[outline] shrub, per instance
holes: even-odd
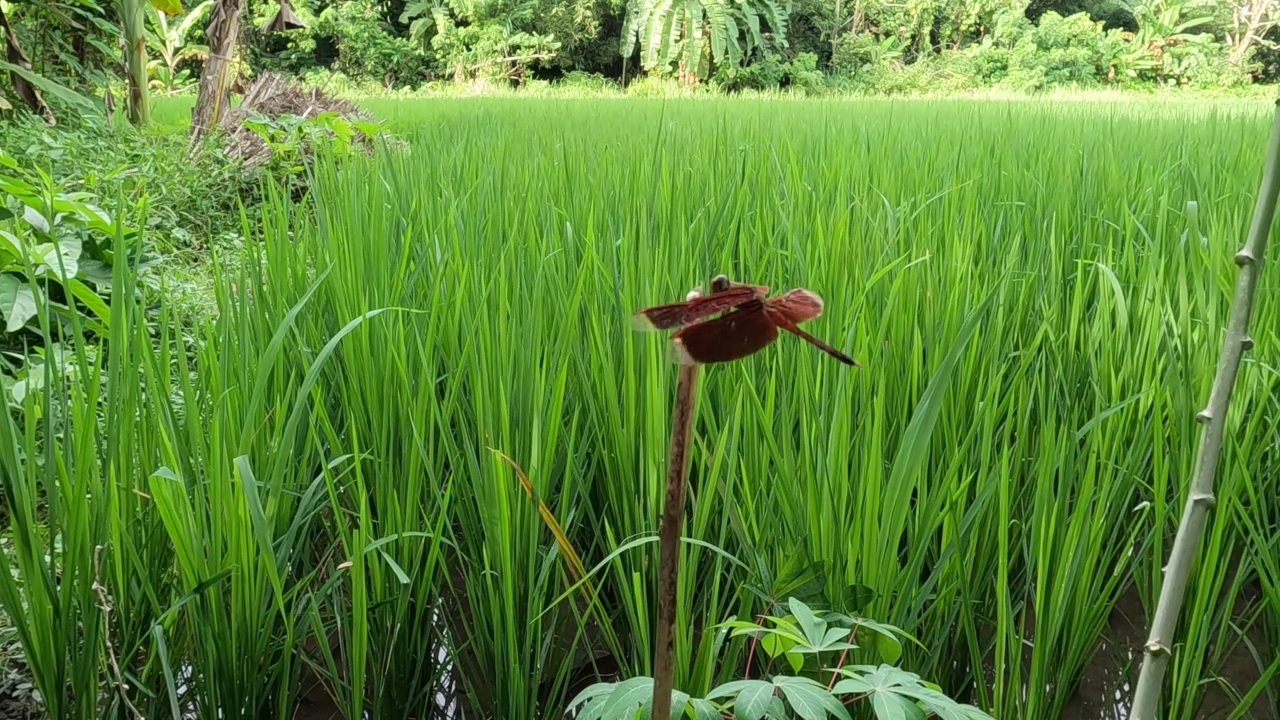
[[[807,92],[818,91],[824,88],[826,84],[825,76],[817,69],[818,58],[816,54],[808,52],[803,52],[798,54],[788,63],[788,75],[791,85]]]
[[[142,132],[123,124],[115,128],[98,119],[69,120],[51,128],[35,118],[4,124],[0,131],[0,147],[25,168],[39,167],[48,173],[52,182],[70,192],[89,192],[112,204],[119,195],[125,202],[121,223],[143,229],[160,252],[203,250],[209,243],[237,237],[241,229],[240,212],[242,199],[256,187],[224,154],[213,148],[189,157],[186,134],[177,128]]]
[[[787,66],[778,55],[771,53],[759,53],[749,63],[742,65],[726,63],[718,66],[713,73],[712,80],[728,91],[757,90],[775,89],[779,87],[787,73]]]
[[[333,68],[353,77],[375,79],[388,86],[405,82],[421,76],[427,65],[427,59],[409,38],[392,34],[390,26],[384,22],[378,9],[370,0],[343,0],[325,9],[319,16],[314,35],[332,37],[338,49],[338,58]]]
[[[1038,24],[1033,24],[1017,11],[1008,10],[997,15],[993,30],[981,43],[963,54],[969,61],[974,81],[1025,91],[1043,90],[1051,87],[1096,85],[1106,79],[1116,58],[1121,54],[1122,45],[1116,34],[1104,31],[1101,23],[1093,20],[1083,12],[1064,17],[1052,11],[1043,13]]]
[[[108,305],[99,293],[111,289],[113,263],[126,259],[115,257],[112,247],[118,235],[123,237],[130,254],[138,252],[137,234],[122,227],[92,193],[67,191],[43,172],[27,170],[14,158],[0,151],[0,320],[1,375],[15,375],[25,365],[31,342],[42,335],[36,324],[41,306],[51,308],[53,321],[77,325],[96,335],[104,334],[110,322]]]

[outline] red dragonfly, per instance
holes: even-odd
[[[844,353],[801,330],[798,325],[821,315],[824,303],[819,296],[805,288],[795,288],[779,296],[767,297],[768,287],[729,282],[723,274],[712,279],[712,293],[704,296],[695,289],[685,301],[641,309],[633,314],[632,325],[641,330],[663,330],[678,328],[673,335],[673,348],[676,361],[684,365],[720,363],[744,358],[771,344],[778,336],[779,328],[797,335],[845,364],[860,367],[858,362]]]

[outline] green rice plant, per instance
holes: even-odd
[[[907,648],[903,663],[1000,716],[1057,717],[1068,702],[1120,595],[1135,586],[1146,596],[1166,545],[1177,479],[1189,463],[1195,428],[1190,414],[1225,313],[1229,259],[1218,247],[1243,224],[1258,116],[1238,107],[1044,107],[1023,103],[776,103],[611,103],[466,101],[397,104],[391,124],[413,137],[414,155],[383,156],[316,180],[316,227],[301,218],[268,239],[266,285],[300,287],[310,268],[330,268],[306,316],[316,339],[374,307],[409,307],[417,352],[379,323],[357,330],[379,334],[367,351],[336,353],[333,378],[401,378],[421,399],[388,404],[385,391],[363,390],[331,405],[348,423],[392,416],[388,437],[432,436],[442,487],[449,487],[450,637],[464,687],[488,711],[519,716],[564,695],[574,673],[591,675],[605,643],[568,613],[558,551],[490,446],[520,463],[595,574],[627,656],[612,659],[626,676],[649,675],[656,531],[672,385],[663,349],[628,335],[624,315],[699,280],[711,267],[755,283],[814,287],[840,312],[824,315],[813,332],[838,338],[868,365],[856,382],[783,346],[709,377],[696,416],[688,525],[677,606],[676,687],[696,696],[729,679],[722,669],[746,662],[746,644],[713,633],[714,618],[768,613],[768,602],[746,588],[769,585],[768,568],[807,567],[831,605],[873,598],[865,610],[921,637],[924,648]],[[1243,398],[1266,397],[1265,377],[1245,377]],[[1274,461],[1252,441],[1241,450],[1252,464]],[[1204,692],[1189,676],[1181,683],[1190,704]],[[1262,358],[1274,352],[1274,335],[1257,339]],[[922,127],[946,119],[943,129],[925,139]],[[1220,633],[1228,620],[1201,620]]]
[[[1188,488],[1186,505],[1162,583],[1160,599],[1152,620],[1149,639],[1145,645],[1142,669],[1134,695],[1133,713],[1142,720],[1155,717],[1171,650],[1170,644],[1184,597],[1185,588],[1204,529],[1210,507],[1215,504],[1214,483],[1229,405],[1242,354],[1253,346],[1248,327],[1256,286],[1273,220],[1279,184],[1276,175],[1280,161],[1280,114],[1272,127],[1266,155],[1262,181],[1246,241],[1234,257],[1239,270],[1228,324],[1209,400],[1196,417],[1205,426],[1200,437],[1194,473]]]
[[[1058,719],[1087,696],[1114,692],[1086,682],[1117,644],[1139,648],[1117,617],[1130,596],[1152,611],[1195,449],[1197,404],[1208,390],[1235,272],[1230,259],[1248,219],[1267,119],[1263,109],[1236,102],[829,101],[437,99],[377,106],[410,147],[336,163],[320,157],[303,201],[272,191],[240,257],[214,265],[217,317],[184,333],[165,304],[155,319],[133,312],[97,360],[109,386],[92,386],[61,454],[34,429],[50,414],[33,400],[8,435],[11,457],[55,457],[53,465],[16,465],[29,523],[21,554],[6,557],[38,579],[48,546],[39,525],[82,523],[68,582],[45,586],[80,599],[50,615],[108,630],[133,701],[148,718],[218,712],[284,717],[323,694],[347,717],[441,717],[452,704],[480,717],[531,718],[557,713],[591,684],[652,675],[657,544],[675,374],[662,344],[631,331],[627,316],[721,272],[746,283],[814,289],[828,309],[806,329],[853,354],[864,366],[851,372],[799,343],[782,343],[704,376],[694,420],[675,616],[675,688],[693,697],[770,672],[758,646],[717,626],[726,618],[776,617],[793,595],[820,612],[873,617],[915,636],[895,664],[997,718]],[[1170,717],[1186,720],[1220,702],[1238,717],[1275,704],[1278,450],[1276,273],[1259,277],[1253,353],[1241,369],[1223,453],[1219,516],[1211,520],[1180,623],[1185,641],[1167,675]],[[97,648],[70,684],[57,668],[76,657],[61,640],[30,643],[49,688],[104,688],[119,715],[123,694],[101,633],[73,646]],[[58,458],[92,457],[107,471],[74,476],[109,503],[40,505]],[[90,581],[96,545],[112,613],[106,627]],[[20,575],[4,607],[41,591]],[[868,646],[848,651],[850,666],[878,662]]]
[[[11,544],[0,556],[0,604],[16,631],[43,708],[51,717],[96,718],[104,687],[124,682],[117,667],[114,677],[108,675],[108,659],[116,661],[104,618],[110,602],[97,592],[104,575],[100,562],[109,527],[108,488],[98,452],[99,425],[95,400],[101,393],[118,402],[118,394],[130,392],[122,376],[105,368],[102,356],[83,340],[86,332],[78,312],[67,313],[69,326],[64,330],[56,309],[37,283],[36,267],[20,257],[22,275],[46,355],[37,374],[28,374],[18,407],[11,407],[6,396],[0,419],[0,476]],[[17,224],[10,235],[24,247],[33,240]],[[124,262],[117,266],[114,279],[125,287]],[[65,274],[70,260],[59,258],[59,271]]]

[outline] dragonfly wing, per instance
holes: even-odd
[[[823,313],[824,303],[820,296],[804,288],[795,288],[781,295],[769,298],[766,302],[771,313],[776,317],[780,315],[797,324],[819,317]]]
[[[777,327],[766,312],[763,301],[756,299],[741,305],[734,310],[716,318],[691,324],[677,331],[673,337],[673,348],[677,362],[684,365],[720,363],[736,360],[749,356],[773,342],[777,336]]]
[[[645,308],[635,312],[632,317],[632,326],[638,330],[664,330],[686,326],[722,311],[729,310],[752,300],[758,300],[760,295],[754,286],[733,286],[720,292],[683,301]]]

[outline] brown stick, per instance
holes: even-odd
[[[671,697],[674,686],[674,630],[676,615],[679,550],[688,464],[688,453],[693,422],[693,412],[696,402],[698,365],[681,365],[678,373],[664,507],[659,533],[658,587],[652,710],[651,720],[671,720]],[[712,280],[711,292],[721,292],[729,287],[728,279],[721,275]],[[702,294],[696,290],[689,295]]]
[[[696,398],[697,365],[681,365],[678,375],[664,510],[659,533],[660,550],[654,672],[653,720],[671,720],[671,695],[674,684],[674,633],[680,537],[687,472],[688,448],[691,434],[693,409]]]

